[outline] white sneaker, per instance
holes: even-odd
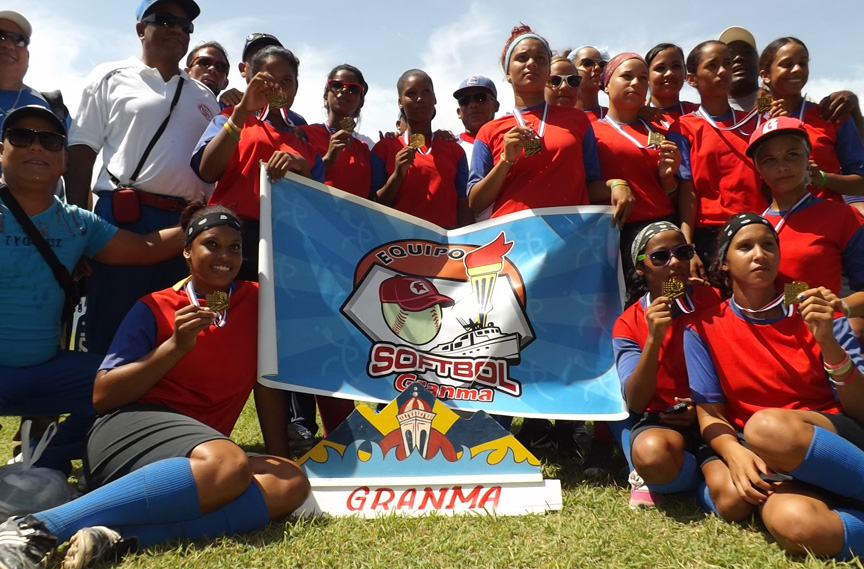
[[[128,552],[137,548],[137,539],[124,540],[118,532],[103,526],[94,526],[79,530],[71,538],[60,569],[84,569],[94,562],[103,559],[117,558]]]

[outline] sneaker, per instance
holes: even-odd
[[[642,507],[647,508],[654,508],[662,504],[664,500],[662,495],[651,491],[635,470],[630,472],[628,479],[631,488],[631,492],[629,504],[630,508],[634,509]]]
[[[551,448],[553,444],[552,433],[553,426],[549,420],[532,418],[524,418],[521,429],[515,436],[518,441],[529,451],[546,449]]]
[[[137,549],[137,537],[126,541],[115,531],[103,526],[94,526],[79,530],[71,538],[60,569],[82,569],[89,566],[93,562],[101,560],[117,559],[129,552]]]
[[[57,538],[48,531],[43,522],[32,516],[28,515],[21,518],[11,517],[0,526],[0,569],[41,569],[46,566],[56,547]]]
[[[317,442],[315,437],[310,430],[300,423],[289,423],[287,428],[289,442],[291,449],[299,455],[303,455],[314,447]]]

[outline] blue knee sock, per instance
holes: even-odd
[[[801,465],[789,473],[796,479],[806,482],[840,495],[864,501],[864,451],[831,431],[818,427],[814,427],[814,433],[809,448]]]
[[[707,485],[704,481],[700,481],[697,486],[695,492],[695,498],[698,505],[707,513],[716,515],[719,517],[718,511],[711,497],[709,489]]]
[[[61,542],[68,540],[78,529],[98,525],[113,527],[137,524],[178,522],[196,518],[202,515],[195,483],[188,458],[171,458],[150,464],[66,504],[35,514]]]
[[[141,546],[145,547],[164,541],[183,539],[210,539],[223,535],[236,535],[250,532],[266,525],[270,519],[266,503],[258,484],[254,482],[238,498],[217,510],[194,519],[178,523],[164,524],[131,525],[118,528],[123,538],[137,537]]]
[[[691,490],[700,479],[697,475],[696,460],[693,454],[685,451],[681,469],[675,479],[665,484],[648,484],[649,490],[661,494],[667,494],[685,492]]]
[[[854,555],[861,557],[864,553],[864,511],[848,509],[835,509],[840,517],[844,528],[844,542],[842,551],[835,558],[842,561],[851,560]]]

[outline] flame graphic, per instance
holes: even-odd
[[[497,278],[503,267],[503,257],[513,248],[513,242],[507,242],[504,232],[500,232],[495,240],[467,254],[464,259],[464,263],[478,307],[477,322],[482,328],[487,325],[488,314],[492,308],[491,300]]]

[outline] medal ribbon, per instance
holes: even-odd
[[[200,303],[198,299],[198,296],[194,288],[191,277],[184,286],[188,297],[191,304],[195,305],[196,307],[200,307]],[[224,310],[225,311],[218,312],[216,320],[214,321],[214,325],[220,328],[224,327],[227,322],[229,308]],[[234,283],[232,283],[228,290],[229,300],[235,289]]]
[[[292,127],[296,126],[291,120],[288,115],[285,106],[279,109],[280,115],[287,126]],[[260,113],[258,117],[261,122],[265,122],[266,118],[269,114],[270,108],[268,102],[264,107]]]
[[[685,111],[683,105],[683,103],[679,101],[678,105],[680,116],[685,115]],[[669,129],[671,125],[670,122],[664,119],[661,119],[661,124],[663,124],[664,128]],[[656,108],[659,108],[651,102],[649,106]],[[660,110],[666,110],[661,108],[660,108]]]
[[[542,138],[544,136],[546,125],[546,121],[549,105],[544,102],[544,109],[543,111],[539,129],[535,133],[538,138]],[[527,126],[522,115],[518,108],[514,107],[513,110],[513,114],[519,126]]]
[[[641,144],[635,137],[624,131],[620,124],[607,114],[602,120],[614,128],[618,133],[632,142],[638,149],[644,149],[653,148],[654,146],[649,146]],[[650,134],[655,132],[645,120],[638,118],[639,122],[647,129]]]
[[[766,311],[783,304],[784,298],[784,294],[779,294],[778,297],[759,309],[754,310],[742,307],[735,299],[733,294],[731,299],[732,303],[742,312],[752,314]],[[789,317],[795,314],[795,305],[790,305],[783,308],[784,316]]]
[[[420,148],[415,149],[422,155],[427,155],[431,152],[434,142],[435,134],[433,133],[430,140],[428,145],[426,145],[427,150],[425,152]],[[402,136],[405,146],[409,146],[409,135],[407,129]]]
[[[696,113],[718,131],[729,131],[738,130],[743,135],[748,136],[753,133],[745,133],[739,129],[759,113],[755,108],[746,115],[742,120],[738,121],[735,109],[730,108],[734,124],[730,127],[719,127],[707,111],[701,105]]]
[[[784,226],[787,219],[791,214],[814,198],[808,191],[804,196],[784,214],[776,226],[774,226],[775,231],[778,235]],[[761,215],[767,219],[766,214],[770,213],[770,205]]]
[[[674,299],[674,303],[683,314],[689,314],[695,311],[695,305],[686,290],[683,296]],[[652,301],[649,290],[645,295],[645,310],[651,303]],[[646,315],[646,322],[647,320],[647,313]]]

